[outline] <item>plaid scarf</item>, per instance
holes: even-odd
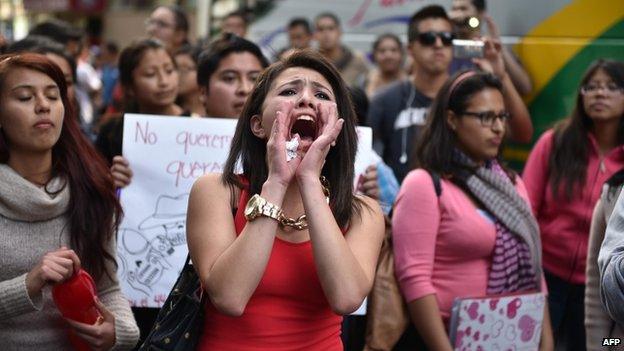
[[[539,228],[528,203],[520,196],[512,182],[495,159],[487,162],[485,166],[479,167],[467,156],[456,149],[454,160],[466,170],[457,175],[457,179],[463,187],[475,197],[495,219],[496,239],[488,282],[487,294],[496,294],[541,289],[542,264]]]

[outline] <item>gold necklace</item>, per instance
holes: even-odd
[[[282,210],[277,219],[281,227],[289,227],[293,228],[297,230],[303,230],[308,228],[307,218],[305,213],[296,218],[297,219],[285,216]],[[320,179],[322,187],[324,193],[326,198],[326,201],[329,205],[330,189],[329,181],[328,181],[325,176],[321,176]]]

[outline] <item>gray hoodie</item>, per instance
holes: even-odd
[[[603,338],[620,338],[624,337],[624,329],[613,320],[607,312],[601,300],[600,277],[598,261],[598,257],[601,246],[604,241],[607,223],[612,213],[622,187],[618,186],[612,187],[605,185],[600,199],[596,204],[592,218],[589,240],[586,269],[585,302],[585,318],[586,346],[588,351],[617,350],[621,350],[621,347],[607,348],[602,346]]]
[[[602,302],[608,313],[619,325],[624,325],[624,198],[621,194],[621,185],[614,194],[604,190],[601,198],[608,220],[604,239],[601,246],[598,258],[598,265],[600,273],[600,293]],[[611,215],[612,216],[608,217],[609,210],[613,209]]]

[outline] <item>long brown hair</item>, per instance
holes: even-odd
[[[360,213],[361,203],[355,200],[353,193],[354,165],[357,143],[357,134],[355,128],[357,122],[347,87],[337,70],[325,59],[319,54],[310,50],[302,50],[293,54],[283,61],[278,61],[266,69],[260,76],[241,113],[231,145],[230,152],[224,169],[223,178],[224,183],[232,186],[243,187],[238,177],[234,172],[240,159],[244,175],[249,181],[249,188],[250,194],[260,193],[262,185],[268,177],[268,167],[266,161],[266,141],[255,136],[251,130],[251,116],[262,114],[262,106],[275,80],[284,70],[294,67],[304,67],[318,72],[325,77],[330,84],[335,96],[339,116],[345,120],[344,124],[335,146],[330,149],[321,173],[329,180],[331,188],[330,201],[335,218],[339,226],[344,227],[349,221],[353,213]]]
[[[575,188],[580,186],[585,182],[587,174],[587,167],[589,160],[590,141],[587,134],[593,129],[594,123],[587,113],[583,104],[583,98],[579,89],[577,95],[575,107],[570,117],[555,125],[554,140],[552,150],[549,160],[549,181],[555,198],[563,196],[568,200],[572,198]],[[588,83],[595,73],[599,70],[603,71],[620,87],[624,88],[624,62],[600,59],[596,61],[587,69],[580,83],[581,87]],[[621,116],[618,126],[617,141],[618,146],[624,144],[624,116]]]
[[[106,271],[105,264],[108,259],[116,266],[113,253],[106,251],[120,222],[122,210],[115,193],[112,177],[104,159],[93,147],[80,130],[73,106],[68,99],[65,78],[60,68],[42,54],[20,54],[0,58],[0,89],[5,89],[4,83],[8,74],[18,68],[23,68],[43,73],[50,77],[59,88],[65,112],[60,137],[52,149],[52,178],[61,176],[69,187],[70,197],[67,213],[71,247],[76,251],[84,267],[98,280],[105,273],[111,278],[115,272]],[[10,155],[10,144],[2,132],[0,133],[0,163],[7,163]]]

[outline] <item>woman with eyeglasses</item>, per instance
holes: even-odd
[[[408,54],[413,59],[412,74],[409,79],[392,84],[388,88],[378,92],[371,101],[368,118],[374,133],[374,146],[386,164],[391,167],[400,183],[410,169],[408,164],[412,150],[411,145],[419,138],[421,130],[425,122],[428,109],[433,99],[449,76],[449,66],[453,57],[452,38],[452,25],[443,7],[436,5],[430,5],[422,8],[411,17],[408,28]],[[486,41],[483,59],[477,60],[480,69],[495,74],[502,82],[505,104],[512,117],[509,121],[509,139],[518,142],[527,142],[531,140],[532,124],[527,108],[511,82],[506,71],[499,45],[491,41]]]
[[[452,350],[448,335],[452,304],[455,298],[537,291],[545,289],[541,267],[541,249],[538,224],[532,214],[523,181],[514,173],[498,161],[509,115],[505,107],[501,82],[491,74],[474,71],[464,71],[454,76],[445,83],[435,98],[421,138],[416,145],[416,159],[411,163],[419,167],[407,175],[399,191],[393,217],[393,245],[395,257],[396,276],[409,309],[411,319],[427,350]],[[545,307],[541,349],[552,349],[548,312]],[[409,349],[418,349],[424,345],[409,345]]]
[[[624,72],[623,63],[609,60],[598,60],[592,64],[582,78],[574,109],[571,116],[543,134],[534,147],[525,166],[523,177],[541,230],[544,255],[544,269],[549,291],[549,302],[556,342],[572,348],[585,348],[584,311],[584,300],[588,238],[593,210],[605,181],[624,166]]]

